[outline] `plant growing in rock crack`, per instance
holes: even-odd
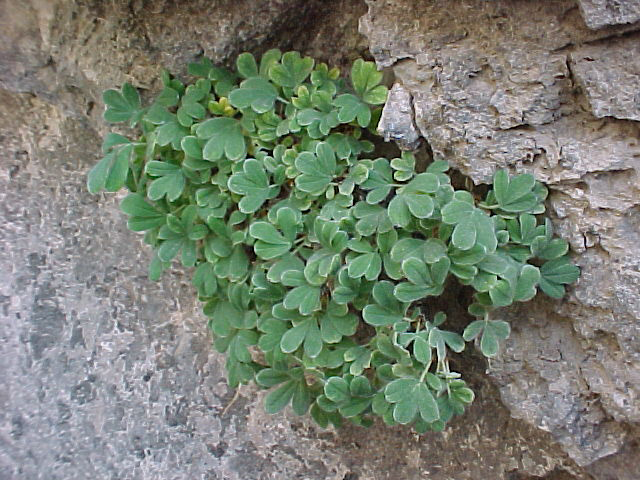
[[[105,120],[139,127],[138,139],[109,132],[103,143],[104,158],[88,173],[89,192],[130,190],[120,207],[129,217],[128,228],[145,234],[145,241],[155,249],[149,276],[156,280],[177,256],[185,267],[194,267],[193,280],[215,339],[215,349],[227,354],[228,383],[233,387],[252,381],[272,390],[266,397],[266,411],[275,413],[290,403],[297,414],[309,412],[320,426],[339,425],[343,418],[367,426],[377,414],[388,424],[412,424],[416,431],[441,430],[453,415],[461,414],[475,396],[458,373],[450,370],[450,352],[460,352],[474,339],[486,357],[497,355],[499,342],[509,336],[509,325],[494,314],[497,308],[532,299],[539,289],[557,299],[580,273],[567,257],[568,243],[553,236],[550,220],[542,217],[547,189],[528,174],[511,177],[504,171],[496,171],[492,189],[481,202],[469,192],[452,188],[446,161],[435,161],[419,172],[413,154],[403,153],[398,159],[374,158],[374,145],[363,137],[363,130],[376,126],[387,92],[373,63],[356,60],[347,81],[337,71],[295,52],[269,50],[258,63],[249,52],[238,56],[235,72],[218,67],[205,59],[188,67],[195,80],[188,86],[164,73],[164,88],[151,106],[143,107],[136,89],[130,85],[104,92]],[[477,318],[461,334],[445,329],[445,312],[428,317],[420,307],[441,294],[452,277],[475,291],[469,313]]]

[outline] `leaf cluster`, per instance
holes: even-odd
[[[105,120],[138,127],[139,137],[132,139],[116,133],[107,134],[103,146],[104,158],[88,173],[89,192],[129,190],[121,205],[130,229],[142,233],[154,252],[149,275],[155,280],[178,257],[184,267],[194,267],[193,280],[219,352],[226,352],[229,385],[233,387],[252,381],[271,391],[266,398],[266,409],[273,414],[290,404],[297,414],[309,413],[320,426],[339,425],[343,419],[367,426],[376,415],[388,424],[412,424],[416,431],[441,430],[452,416],[462,414],[474,397],[459,373],[450,370],[449,355],[463,351],[467,342],[476,341],[483,355],[494,356],[509,333],[509,323],[491,318],[495,309],[534,298],[538,290],[559,299],[580,273],[567,257],[568,243],[554,236],[550,221],[542,216],[547,189],[530,175],[509,176],[506,171],[496,171],[492,190],[480,201],[467,191],[453,189],[446,162],[436,161],[420,172],[410,152],[392,159],[374,157],[374,146],[362,133],[375,127],[388,91],[373,63],[356,59],[348,79],[340,78],[339,72],[298,53],[269,50],[259,62],[248,52],[239,56],[234,71],[216,67],[207,58],[188,67],[194,80],[187,85],[165,73],[162,93],[146,108],[131,84],[104,93]],[[446,313],[427,316],[423,308],[431,297],[441,296],[451,278],[475,290],[469,313],[477,318],[460,334],[445,328]]]

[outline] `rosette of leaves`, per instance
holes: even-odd
[[[453,188],[445,161],[436,161],[421,171],[410,152],[393,159],[377,158],[367,132],[374,132],[387,91],[373,63],[356,60],[348,78],[341,78],[339,72],[298,53],[269,50],[258,62],[249,52],[239,56],[234,71],[218,67],[206,59],[189,66],[189,84],[164,74],[162,91],[151,105],[143,106],[135,88],[128,84],[104,93],[105,120],[138,128],[135,138],[111,132],[103,141],[104,158],[88,173],[89,192],[129,190],[121,205],[132,231],[143,232],[154,253],[149,275],[156,280],[175,259],[193,270],[193,281],[214,337],[214,348],[226,354],[229,384],[233,387],[252,381],[269,390],[265,408],[273,414],[289,404],[298,415],[309,412],[320,426],[339,425],[343,419],[366,426],[378,415],[386,424],[410,424],[419,432],[442,429],[452,416],[462,414],[474,396],[459,373],[450,369],[449,358],[474,340],[488,358],[498,353],[500,341],[509,335],[509,324],[499,319],[499,308],[532,299],[539,290],[557,299],[580,273],[567,257],[568,243],[554,236],[549,219],[543,218],[546,189],[529,174],[514,176],[498,170],[490,193],[480,202],[470,192]],[[451,278],[475,290],[469,313],[475,318],[462,333],[446,329],[444,311],[429,317],[421,308],[443,292]]]

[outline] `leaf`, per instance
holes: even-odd
[[[374,252],[365,253],[356,257],[348,263],[348,274],[353,278],[359,278],[364,276],[367,280],[372,281],[378,278],[382,268],[382,261],[380,255]]]
[[[185,187],[186,181],[181,168],[179,166],[165,162],[155,161],[149,161],[145,167],[145,171],[148,175],[160,177],[153,181],[147,192],[148,197],[152,200],[158,200],[164,197],[169,201],[174,201],[180,197]]]
[[[438,261],[447,255],[447,248],[445,244],[441,240],[434,238],[428,238],[424,244],[423,249],[423,257],[426,262],[432,264]]]
[[[291,380],[285,383],[280,387],[269,394],[265,399],[265,411],[270,414],[274,414],[278,412],[288,405],[292,398],[293,397],[297,382]]]
[[[374,161],[371,169],[369,170],[367,179],[359,185],[366,190],[370,190],[366,198],[366,202],[370,204],[375,204],[379,203],[387,197],[391,190],[393,182],[392,171],[388,161],[382,157]]]
[[[106,107],[104,114],[104,118],[107,122],[114,123],[125,122],[129,121],[130,126],[134,126],[138,121],[142,113],[140,106],[140,98],[136,89],[130,83],[124,83],[120,92],[116,90],[106,90],[103,94],[103,101]]]
[[[561,284],[569,284],[575,282],[579,276],[580,272],[579,268],[571,263],[568,257],[562,257],[544,263],[540,269],[540,271],[545,280],[551,282]]]
[[[414,392],[413,401],[417,403],[420,415],[425,422],[431,423],[439,418],[439,410],[435,399],[429,388],[424,383],[420,383],[415,387]]]
[[[126,145],[116,150],[114,150],[109,153],[96,165],[92,168],[87,177],[87,188],[90,193],[95,194],[104,189],[111,192],[115,192],[124,186],[129,170],[129,159],[133,149],[133,145]]]
[[[192,282],[196,287],[200,296],[209,297],[216,293],[218,285],[217,282],[217,278],[214,271],[214,267],[211,263],[205,262],[200,264],[194,273]]]
[[[326,188],[333,179],[336,172],[336,160],[334,151],[328,143],[324,142],[320,142],[316,147],[315,154],[310,152],[303,152],[295,159],[295,166],[302,173],[296,179],[296,186],[301,190],[316,195],[323,193]]]
[[[499,340],[504,340],[509,336],[510,330],[508,322],[491,320],[483,323],[485,323],[480,344],[480,347],[483,354],[488,357],[493,357],[497,355],[499,348]]]
[[[368,126],[371,120],[371,110],[369,106],[354,95],[350,94],[342,94],[335,99],[333,103],[339,109],[338,116],[339,123],[349,123],[357,119],[357,124],[364,128]]]
[[[455,226],[452,237],[452,244],[457,248],[464,250],[469,250],[476,244],[477,231],[475,225],[471,219],[463,220]]]
[[[466,219],[471,215],[475,208],[471,203],[458,200],[451,200],[442,210],[442,222],[449,224],[456,224],[461,222]]]
[[[495,285],[489,292],[490,297],[493,305],[500,307],[507,306],[514,302],[514,290],[511,284],[505,280],[499,280]]]
[[[377,205],[371,205],[365,202],[358,202],[351,211],[358,220],[355,226],[356,232],[363,236],[371,236],[374,232],[385,233],[391,231],[393,227],[388,217],[386,209],[383,208]]]
[[[258,74],[258,67],[256,61],[254,57],[251,53],[245,52],[239,55],[236,60],[236,67],[239,74],[241,76],[244,78],[256,77]]]
[[[494,175],[494,182],[493,182],[495,197],[501,209],[507,212],[524,212],[533,210],[538,203],[538,198],[533,192],[536,182],[534,177],[530,174],[521,174],[514,177],[510,178],[506,170],[498,170]]]
[[[541,276],[539,269],[532,265],[527,264],[523,266],[516,284],[514,295],[514,301],[527,301],[532,299],[536,294],[536,288]]]
[[[564,256],[544,263],[540,269],[541,276],[540,281],[540,287],[545,293],[553,298],[562,298],[566,292],[563,284],[573,283],[579,277],[580,269],[571,263],[568,257]]]
[[[252,237],[258,240],[254,245],[254,250],[259,257],[267,260],[276,258],[288,252],[291,247],[291,242],[284,237],[273,225],[267,222],[254,222],[250,227],[249,232]]]
[[[349,387],[349,384],[341,377],[330,377],[326,382],[324,386],[324,393],[327,398],[333,402],[339,405],[347,403],[351,398]]]
[[[218,117],[209,119],[199,125],[196,129],[196,134],[198,138],[207,140],[203,150],[203,159],[213,161],[219,160],[223,155],[230,160],[234,161],[244,159],[247,151],[245,141],[240,124],[236,119],[224,117]]]
[[[379,84],[382,79],[382,73],[377,71],[374,63],[365,61],[361,59],[357,59],[352,66],[351,75],[351,79],[354,89],[360,98],[365,102],[372,105],[379,105],[385,102],[387,94],[387,88]]]
[[[305,415],[311,403],[311,395],[305,381],[301,379],[301,381],[296,382],[296,388],[295,388],[292,400],[292,408],[294,412],[298,415]]]
[[[266,200],[274,197],[279,192],[279,187],[275,186],[270,186],[268,177],[261,163],[254,159],[248,159],[243,162],[243,171],[236,173],[229,178],[228,182],[228,186],[231,191],[245,197],[239,201],[239,208],[242,213],[252,213],[258,210]]]
[[[272,65],[269,70],[269,78],[275,83],[283,87],[294,88],[303,82],[308,77],[312,70],[315,62],[312,58],[308,57],[301,58],[299,52],[287,52],[282,57],[281,61]]]
[[[257,383],[261,386],[269,388],[284,382],[291,379],[289,375],[288,375],[286,371],[282,371],[274,368],[265,368],[256,374],[255,378]]]
[[[234,107],[242,109],[250,107],[257,113],[264,113],[273,109],[278,93],[274,86],[266,79],[259,77],[247,79],[240,84],[240,88],[233,90],[229,95],[229,100]]]
[[[309,285],[301,285],[294,288],[287,293],[283,302],[286,309],[293,310],[297,309],[302,315],[308,315],[321,308],[320,301],[320,288]]]
[[[122,200],[120,207],[123,212],[130,216],[127,227],[134,231],[141,231],[148,230],[159,227],[165,224],[166,220],[166,214],[158,210],[143,199],[145,198],[139,194],[130,194]]]

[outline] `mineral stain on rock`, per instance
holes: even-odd
[[[640,2],[607,0],[509,1],[290,1],[240,2],[192,0],[182,2],[33,0],[22,2],[0,1],[0,256],[0,430],[0,479],[128,478],[373,480],[392,479],[639,479],[640,353],[638,161],[638,46]],[[348,426],[339,432],[321,430],[289,412],[269,417],[260,406],[265,392],[243,386],[237,403],[224,412],[234,393],[224,383],[224,360],[210,348],[211,340],[186,272],[172,271],[156,284],[145,279],[149,254],[137,236],[127,231],[115,198],[90,196],[85,190],[85,174],[98,157],[100,137],[107,130],[101,118],[101,91],[129,81],[144,91],[155,91],[161,67],[183,75],[186,63],[203,54],[225,64],[243,49],[259,53],[274,47],[299,50],[346,70],[355,57],[372,54],[381,67],[393,67],[396,83],[380,132],[408,149],[421,143],[479,183],[487,180],[496,166],[531,172],[552,187],[548,205],[561,234],[570,241],[584,275],[562,302],[541,301],[505,312],[515,331],[497,360],[486,366],[472,350],[460,356],[478,397],[473,407],[444,433],[415,438],[408,430],[377,425],[368,430]]]

